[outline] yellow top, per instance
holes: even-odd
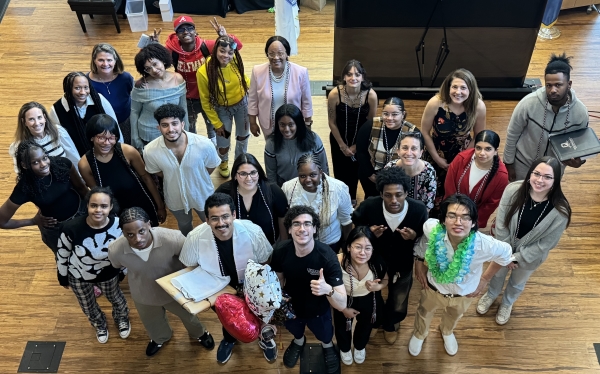
[[[230,105],[236,104],[243,99],[245,95],[240,80],[240,74],[232,60],[226,67],[220,68],[224,78],[225,84],[227,103]],[[210,98],[208,82],[207,69],[209,59],[197,71],[197,79],[200,98],[203,109],[215,128],[221,128],[223,124],[214,108],[211,107],[210,102]],[[248,88],[250,85],[250,81],[248,77],[244,76]],[[223,93],[223,86],[221,81],[218,86],[221,93]],[[225,106],[225,101],[224,103],[220,97],[218,99],[218,104]]]

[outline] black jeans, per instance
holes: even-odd
[[[405,319],[407,315],[409,296],[413,281],[413,274],[412,271],[406,274],[403,274],[393,283],[394,274],[388,274],[389,278],[388,289],[388,297],[386,301],[383,322],[383,330],[390,332],[395,331],[395,324],[399,323]]]
[[[354,333],[352,336],[352,331],[346,331],[346,325],[347,319],[342,312],[334,309],[334,323],[336,340],[340,351],[345,352],[350,351],[352,341],[354,344],[354,348],[358,350],[364,349],[369,340],[372,328],[377,327],[377,321],[372,324],[373,302],[373,294],[371,293],[365,296],[354,297],[350,307],[360,312],[356,317],[356,325],[354,329]],[[383,305],[383,300],[380,292],[376,292],[377,314],[378,319],[382,319],[379,315]]]

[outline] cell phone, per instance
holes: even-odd
[[[229,139],[231,135],[231,132],[226,130],[225,128],[224,130],[224,135],[226,136],[223,136],[227,139]]]
[[[149,36],[145,34],[142,34],[139,40],[137,47],[139,48],[143,48],[150,44],[151,41]]]

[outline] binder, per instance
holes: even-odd
[[[562,162],[573,158],[584,157],[600,153],[600,141],[591,127],[587,127],[585,128],[566,133],[554,135],[549,138],[550,143],[553,150],[558,159]]]

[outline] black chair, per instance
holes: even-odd
[[[117,10],[121,6],[122,0],[68,0],[71,10],[76,12],[79,21],[83,31],[85,34],[87,32],[82,15],[85,14],[89,14],[89,16],[92,20],[94,14],[105,15],[111,15],[112,17],[118,33],[121,32],[119,23],[117,17]],[[125,13],[122,18],[126,18]]]

